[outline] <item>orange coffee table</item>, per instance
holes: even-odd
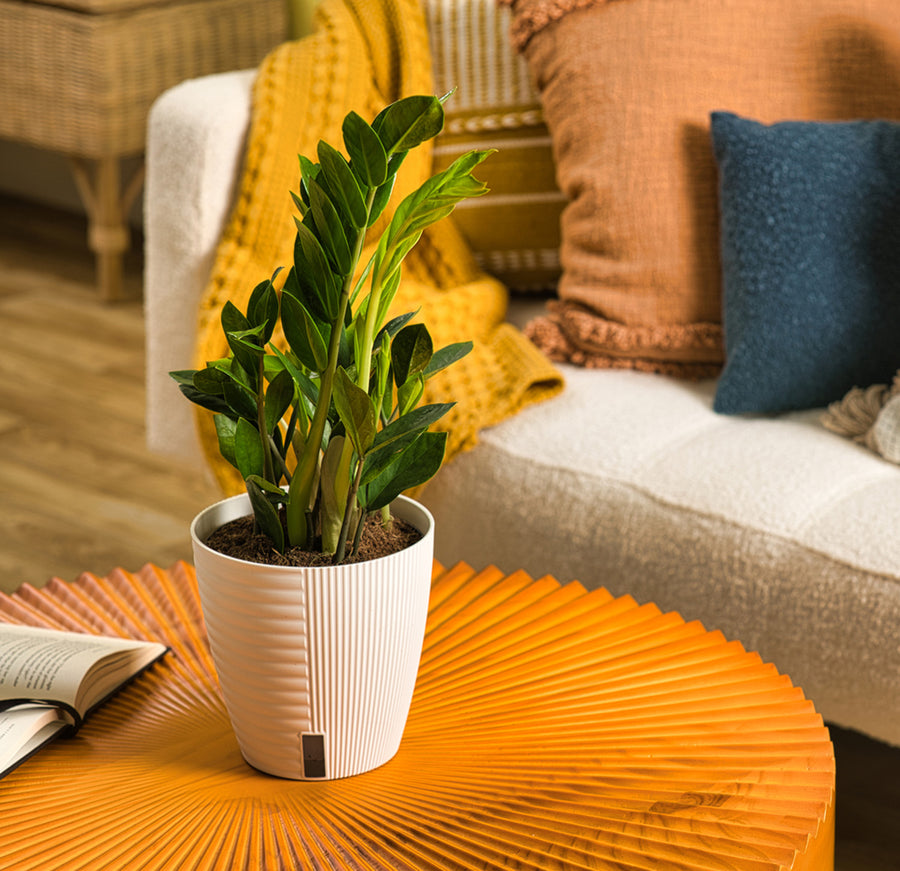
[[[716,633],[625,597],[492,569],[436,568],[430,614],[417,688],[401,750],[388,765],[352,779],[318,783],[283,781],[256,772],[241,759],[213,676],[192,567],[181,562],[167,572],[149,565],[135,575],[118,569],[106,578],[84,575],[71,585],[55,579],[42,590],[25,586],[12,596],[0,596],[0,620],[161,640],[174,652],[95,713],[77,736],[48,746],[0,781],[0,869],[31,869],[402,869],[704,869],[828,871],[833,868],[835,761],[827,730],[811,702],[772,666]]]

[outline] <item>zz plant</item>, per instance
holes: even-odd
[[[490,152],[472,151],[429,179],[399,204],[365,265],[361,260],[369,229],[388,204],[397,172],[408,151],[439,134],[444,122],[443,99],[415,95],[387,106],[370,124],[353,111],[342,122],[343,145],[349,158],[323,140],[317,146],[318,163],[300,156],[300,193],[292,195],[298,211],[292,264],[285,276],[280,269],[253,289],[245,312],[226,302],[220,319],[231,354],[200,369],[170,372],[187,399],[213,412],[220,452],[243,476],[258,529],[268,535],[277,551],[296,546],[312,551],[317,544],[338,563],[357,549],[367,515],[378,511],[390,523],[389,504],[403,491],[426,482],[443,463],[447,434],[429,429],[454,403],[419,405],[426,380],[471,351],[470,341],[435,350],[426,326],[412,322],[415,312],[386,320],[400,281],[402,262],[428,226],[448,215],[460,200],[487,192],[471,172]],[[272,341],[278,326],[285,341]]]

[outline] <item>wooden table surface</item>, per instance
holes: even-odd
[[[119,569],[103,579],[87,573],[71,584],[56,580],[39,590],[28,586],[0,599],[0,620],[163,641],[174,652],[95,713],[76,737],[55,742],[0,781],[0,869],[116,869],[495,869],[704,869],[828,871],[833,868],[835,760],[827,729],[801,689],[741,645],[659,609],[549,578],[436,566],[428,626],[416,692],[401,749],[391,763],[358,777],[324,783],[283,781],[257,772],[242,761],[220,698],[206,642],[193,568],[180,562],[167,571],[151,565],[134,574]]]

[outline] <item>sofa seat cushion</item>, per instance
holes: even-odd
[[[449,564],[461,558],[477,566],[494,563],[507,572],[521,567],[536,577],[547,573],[648,601],[725,632],[773,662],[803,688],[828,720],[866,731],[881,740],[900,744],[900,727],[891,702],[900,692],[900,653],[895,631],[900,622],[900,540],[895,529],[900,510],[900,470],[867,450],[822,428],[819,411],[797,412],[777,418],[727,418],[711,411],[716,381],[690,382],[626,370],[588,371],[564,365],[565,393],[481,434],[481,445],[446,466],[423,495],[437,519],[437,558]]]

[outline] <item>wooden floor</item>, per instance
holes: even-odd
[[[190,558],[188,525],[193,514],[216,495],[201,469],[178,467],[167,459],[151,455],[144,447],[144,363],[140,243],[128,261],[128,301],[108,307],[99,303],[93,284],[93,259],[86,249],[84,223],[78,218],[0,198],[0,513],[0,589],[9,590],[24,582],[42,586],[53,574],[69,581],[85,569],[101,575],[118,566],[135,569],[150,561],[167,567],[178,558]]]
[[[84,243],[83,219],[0,197],[0,589],[10,591],[25,582],[40,586],[53,575],[70,581],[86,570],[102,576],[118,565],[134,571],[149,561],[165,567],[190,555],[187,527],[192,515],[218,495],[201,469],[185,468],[144,449],[143,331],[139,243],[128,262],[128,301],[110,306],[99,303],[93,285],[93,265]],[[900,871],[900,751],[854,733],[831,727],[838,761],[837,871]]]

